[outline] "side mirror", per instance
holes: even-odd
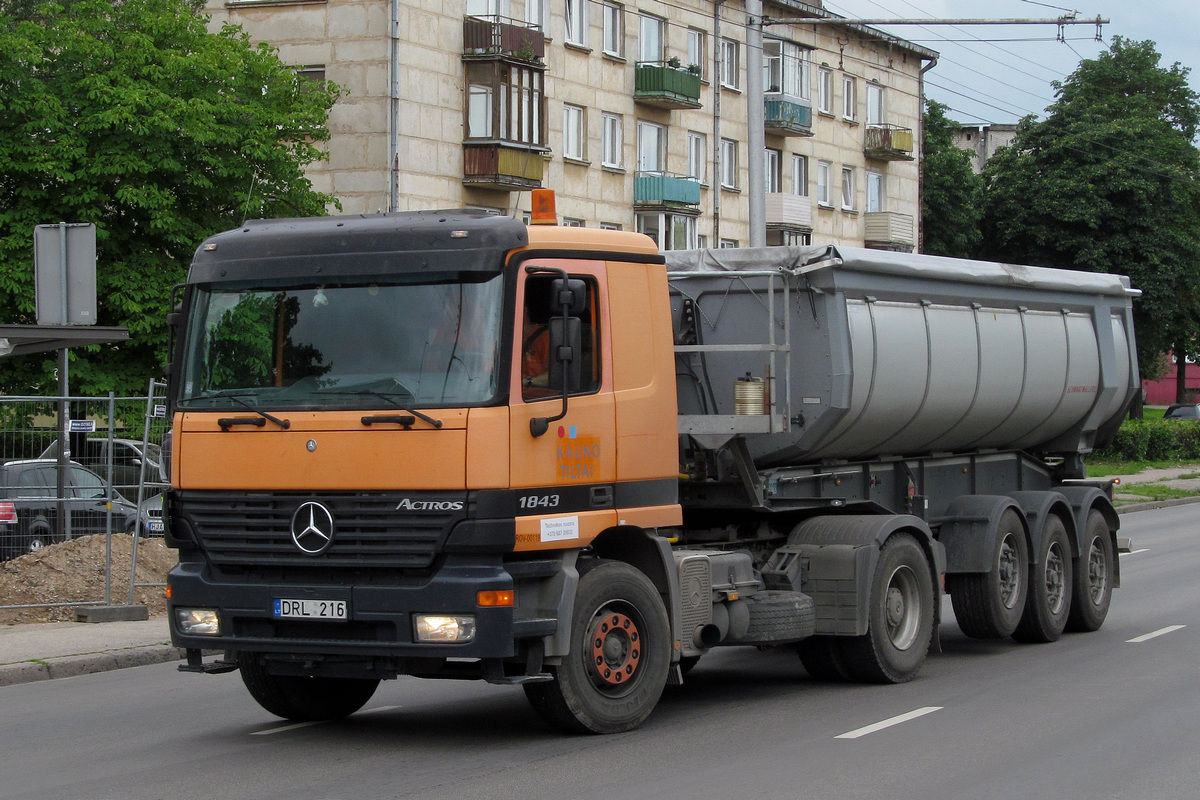
[[[585,312],[588,306],[588,298],[587,285],[582,279],[568,278],[556,278],[552,283],[553,311],[556,316],[564,315],[571,317],[579,317]]]

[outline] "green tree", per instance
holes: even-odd
[[[1177,64],[1163,69],[1153,42],[1132,42],[1116,36],[1107,52],[1092,60],[1084,60],[1066,81],[1054,84],[1057,98],[1044,121],[1022,120],[1013,144],[990,158],[985,169],[984,253],[999,260],[1127,275],[1143,293],[1134,308],[1140,362],[1151,368],[1162,352],[1192,340],[1200,318],[1196,288],[1200,281],[1200,156],[1193,143],[1200,123],[1200,98],[1187,84],[1188,69]]]
[[[923,125],[922,251],[931,254],[965,258],[976,256],[981,243],[982,197],[982,179],[972,171],[969,152],[955,146],[955,136],[961,126],[946,116],[948,107],[935,101],[927,101]]]
[[[209,33],[202,0],[0,0],[0,318],[9,324],[35,322],[32,233],[37,223],[90,222],[97,225],[99,324],[128,326],[132,336],[126,344],[94,347],[71,365],[72,393],[142,394],[150,378],[162,375],[166,354],[165,316],[172,287],[184,278],[193,250],[204,237],[254,217],[320,215],[332,198],[312,190],[303,167],[324,157],[319,146],[328,139],[327,116],[339,90],[301,78],[266,45],[254,46],[237,26]],[[53,391],[54,356],[0,360],[0,391],[12,394]]]

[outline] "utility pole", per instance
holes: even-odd
[[[1057,25],[1062,38],[1062,28],[1067,25],[1095,25],[1100,39],[1100,26],[1110,22],[1108,18],[1079,19],[1076,12],[1060,17],[1049,19],[853,19],[835,16],[820,16],[776,19],[762,16],[762,0],[746,0],[747,22],[747,151],[750,246],[764,246],[766,237],[765,202],[765,132],[762,51],[763,30],[765,26],[786,24],[807,25],[844,25],[849,26],[872,25]],[[923,117],[925,100],[923,79],[919,101],[918,120]]]

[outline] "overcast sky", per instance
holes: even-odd
[[[1057,40],[1058,29],[1055,25],[961,26],[876,26],[940,53],[938,64],[927,74],[927,96],[950,107],[949,117],[967,124],[1012,123],[1030,112],[1042,116],[1055,97],[1050,82],[1067,78],[1082,58],[1094,58],[1105,45],[1097,40],[1095,24],[1064,26],[1065,42]],[[1189,77],[1192,87],[1200,92],[1200,0],[986,0],[823,0],[828,11],[852,18],[925,19],[1051,19],[1076,10],[1080,19],[1101,17],[1111,20],[1100,29],[1104,42],[1111,42],[1113,35],[1155,42],[1164,68],[1175,62],[1194,70]]]

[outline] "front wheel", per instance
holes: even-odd
[[[846,671],[856,681],[877,683],[903,683],[915,677],[926,657],[932,637],[934,618],[934,594],[932,573],[923,549],[911,535],[900,533],[890,536],[881,549],[872,578],[867,634],[844,640],[840,649]]]
[[[1113,543],[1107,522],[1100,512],[1092,510],[1086,520],[1086,540],[1074,573],[1073,598],[1067,622],[1066,629],[1075,632],[1090,632],[1098,630],[1104,624],[1111,602],[1111,595],[1115,578],[1115,565]]]
[[[570,732],[610,734],[630,730],[641,724],[656,706],[666,683],[670,661],[671,636],[666,610],[656,588],[641,572],[622,562],[601,561],[580,577],[571,620],[571,646],[561,665],[547,667],[553,681],[525,684],[524,689],[533,708],[552,724]]]
[[[255,653],[239,653],[237,660],[242,681],[252,696],[266,711],[283,718],[296,721],[323,721],[343,718],[357,711],[371,699],[379,684],[379,679],[363,679],[272,675]]]

